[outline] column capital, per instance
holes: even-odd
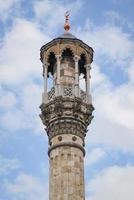
[[[83,66],[86,67],[84,68],[91,69],[91,64],[87,64]]]
[[[60,70],[61,60],[62,56],[59,54],[58,54],[54,57],[56,57],[57,63],[57,71],[56,75],[57,77],[56,81],[57,87],[56,86],[57,89],[57,93],[56,91],[57,94],[56,95],[60,96],[61,93],[60,88]]]
[[[49,64],[49,63],[44,60],[42,67],[43,67],[43,74],[42,74],[44,77],[45,73],[47,73]]]
[[[48,67],[49,65],[49,63],[45,61],[43,61],[43,67]]]
[[[80,60],[80,57],[77,55],[74,56],[74,61],[77,62]]]
[[[55,56],[57,60],[61,60],[62,56],[59,54],[55,55]]]

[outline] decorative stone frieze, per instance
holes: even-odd
[[[86,126],[88,126],[90,123],[93,117],[92,114],[92,112],[94,109],[92,105],[84,103],[80,98],[73,98],[58,96],[60,97],[55,97],[54,100],[53,100],[47,104],[42,104],[40,107],[42,111],[42,113],[40,116],[42,120],[43,124],[47,126],[54,121],[61,119],[61,118],[65,120],[69,118],[69,119],[73,119],[77,121],[75,122],[79,121]]]
[[[86,135],[87,129],[87,127],[90,123],[93,117],[92,115],[93,107],[92,105],[87,104],[83,103],[81,99],[79,98],[69,99],[71,98],[64,98],[61,96],[57,97],[55,97],[54,100],[47,104],[43,104],[40,106],[42,111],[41,117],[43,124],[47,126],[46,130],[49,140],[49,144],[51,147],[52,141],[51,143],[52,138],[53,138],[58,135],[71,134],[77,136],[81,138],[83,142],[84,145],[84,140]]]
[[[49,141],[50,140],[57,135],[68,134],[76,134],[74,135],[81,137],[84,141],[85,133],[86,126],[80,122],[79,121],[79,124],[77,120],[73,120],[68,118],[67,119],[63,118],[65,119],[54,121],[56,122],[53,122],[48,126],[47,131],[49,137]]]
[[[44,56],[45,54],[45,59],[47,60],[50,53],[50,52],[54,52],[56,54],[54,55],[61,54],[62,54],[63,50],[67,48],[70,48],[72,51],[74,55],[78,55],[80,57],[83,53],[85,54],[87,58],[87,62],[90,63],[93,61],[93,49],[91,47],[84,43],[80,40],[76,38],[72,39],[64,38],[56,38],[56,39],[50,42],[43,46],[42,47],[40,53],[40,58],[42,62]],[[59,45],[59,50],[58,52],[57,45],[58,43]]]

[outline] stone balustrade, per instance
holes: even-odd
[[[44,92],[42,95],[42,103],[46,103],[44,104],[51,102],[49,101],[55,100],[53,99],[57,96],[56,91],[56,87],[52,87],[50,91],[45,94]],[[61,95],[59,95],[63,97],[67,97],[74,98],[75,96],[74,87],[72,86],[61,86]],[[92,104],[90,103],[92,103],[91,96],[92,95],[87,96],[86,92],[79,88],[78,97],[79,98],[81,98],[83,102],[88,103]]]

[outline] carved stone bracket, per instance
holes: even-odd
[[[79,98],[72,99],[68,98],[69,97],[64,98],[61,96],[54,98],[54,100],[47,104],[43,104],[40,106],[42,113],[40,114],[43,124],[47,126],[47,133],[50,141],[54,136],[64,134],[75,134],[75,135],[80,137],[84,141],[85,134],[87,129],[87,127],[90,123],[93,117],[92,115],[92,111],[94,110],[93,106],[82,102],[83,101]]]

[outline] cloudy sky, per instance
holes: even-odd
[[[129,0],[50,0],[0,0],[0,105],[0,200],[46,200],[48,193],[48,176],[47,137],[38,115],[40,114],[39,106],[41,103],[41,94],[43,90],[42,65],[39,59],[39,53],[40,47],[52,39],[59,36],[63,33],[64,17],[65,10],[69,10],[71,14],[71,33],[93,47],[95,52],[91,75],[93,104],[95,108],[94,114],[94,118],[90,126],[86,139],[85,173],[86,185],[86,200],[134,200],[134,93],[134,0]]]

